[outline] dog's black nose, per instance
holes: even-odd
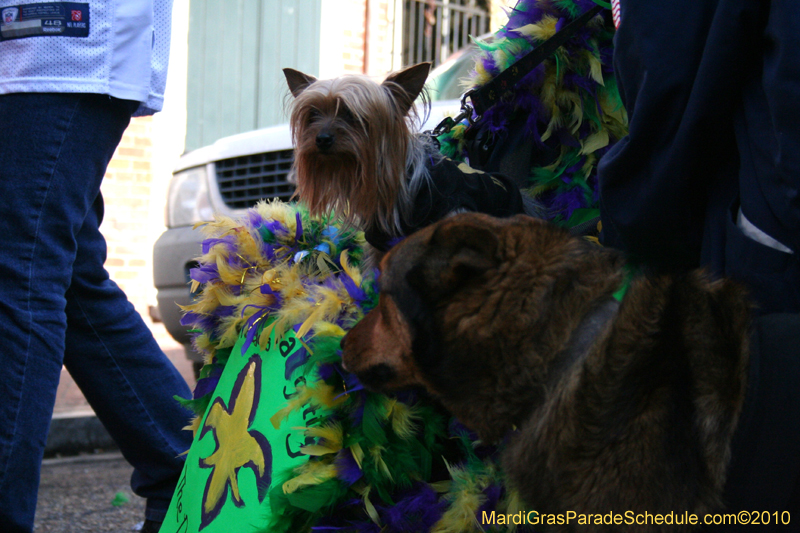
[[[316,138],[316,145],[319,150],[325,151],[329,149],[333,146],[334,142],[334,137],[331,133],[323,132],[318,134]]]

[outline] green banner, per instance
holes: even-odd
[[[160,533],[228,533],[234,523],[237,531],[246,531],[265,524],[269,517],[269,505],[266,499],[273,482],[273,474],[300,465],[309,457],[301,453],[300,447],[308,443],[301,428],[308,425],[316,415],[312,409],[294,411],[275,430],[270,418],[287,403],[288,399],[305,380],[297,371],[305,361],[305,351],[293,332],[289,330],[278,344],[271,339],[267,349],[262,351],[255,342],[241,355],[245,339],[241,337],[233,349],[191,447],[178,485]]]

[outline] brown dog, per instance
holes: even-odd
[[[451,217],[418,232],[394,247],[382,261],[380,303],[342,340],[344,365],[372,390],[385,392],[421,384],[487,443],[511,435],[502,458],[506,476],[528,505],[540,513],[577,513],[570,524],[558,526],[561,531],[606,531],[615,527],[596,524],[598,516],[617,512],[630,531],[685,531],[687,512],[702,516],[719,508],[731,443],[745,394],[749,305],[741,288],[728,281],[711,281],[700,271],[681,277],[634,278],[620,304],[613,296],[627,278],[622,255],[570,236],[566,231],[524,215],[502,220],[468,212]],[[670,525],[658,525],[644,513],[673,513]]]

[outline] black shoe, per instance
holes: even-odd
[[[161,527],[162,522],[157,522],[150,520],[145,520],[142,527],[139,531],[139,533],[158,533]]]

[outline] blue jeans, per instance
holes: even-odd
[[[97,95],[60,94],[7,94],[0,97],[0,323],[0,532],[32,532],[42,458],[63,363],[133,468],[132,491],[147,499],[146,517],[159,522],[164,516],[183,465],[181,454],[189,448],[192,436],[183,429],[191,415],[174,401],[173,394],[187,397],[191,394],[184,380],[161,350],[144,322],[105,270],[106,243],[98,229],[104,213],[100,185],[107,166],[138,103]]]

